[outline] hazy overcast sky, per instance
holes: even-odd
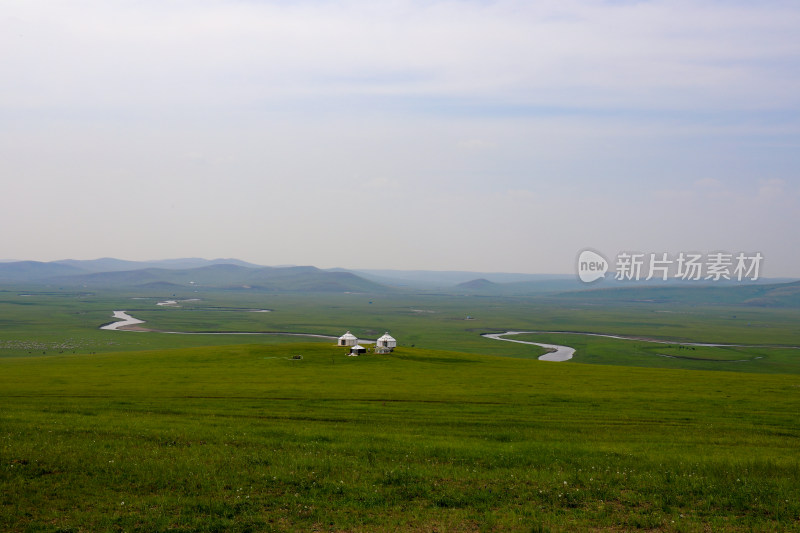
[[[322,267],[432,269],[572,273],[577,252],[588,246],[612,256],[623,249],[650,252],[762,252],[764,276],[800,276],[800,3],[793,1],[523,1],[351,0],[50,1],[4,0],[0,9],[0,259],[234,257],[262,264],[311,264]]]

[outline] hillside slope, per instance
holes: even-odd
[[[112,270],[99,272],[89,272],[74,265],[81,263],[62,263],[15,262],[0,265],[0,282],[65,287],[130,289],[137,288],[165,288],[176,289],[207,288],[241,290],[324,292],[385,292],[391,289],[348,272],[329,272],[312,266],[292,267],[253,267],[240,264],[214,263],[194,268],[143,268],[118,270],[127,263],[114,260],[103,260],[90,264],[87,268],[96,268],[103,264]]]

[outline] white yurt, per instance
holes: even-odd
[[[338,346],[354,346],[358,343],[358,339],[348,330],[345,334],[338,338]]]
[[[366,348],[363,347],[359,345],[354,345],[356,346],[351,347],[351,351],[349,355],[353,355],[355,356],[366,353]]]
[[[396,339],[391,336],[387,331],[384,335],[377,339],[376,344],[376,353],[387,353],[392,352],[397,345]]]

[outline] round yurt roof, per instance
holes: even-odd
[[[349,332],[351,331],[347,331],[345,334],[338,338],[341,340],[355,340],[357,339],[354,335]]]
[[[378,339],[376,340],[381,341],[397,341],[392,336],[391,337],[387,331],[385,334]]]
[[[365,348],[357,344],[351,348],[354,350],[366,350]]]

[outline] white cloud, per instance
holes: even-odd
[[[769,201],[784,198],[787,192],[785,189],[786,184],[784,180],[778,179],[766,179],[764,180],[760,180],[757,196],[758,200],[764,200]]]

